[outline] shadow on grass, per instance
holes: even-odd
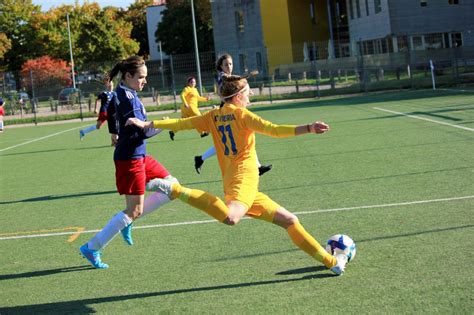
[[[456,171],[473,169],[472,165],[467,167],[449,168],[437,170],[431,170],[416,172],[405,173],[397,174],[382,176],[377,176],[361,178],[344,180],[338,181],[329,181],[321,183],[322,182],[309,183],[307,182],[301,185],[290,186],[286,186],[282,188],[273,188],[265,189],[265,192],[274,191],[287,190],[294,189],[302,187],[314,187],[324,185],[324,186],[360,182],[376,180],[384,179],[401,177],[422,175],[436,173]]]
[[[434,229],[400,234],[392,235],[376,236],[371,238],[363,239],[353,239],[357,243],[362,243],[383,240],[401,238],[421,235],[435,233],[458,230],[473,228],[474,224],[470,224],[468,225],[457,226],[451,227]],[[297,248],[292,248],[290,249],[282,250],[249,255],[244,255],[231,257],[227,257],[223,259],[212,260],[212,262],[216,262],[230,260],[236,260],[255,257],[262,256],[266,256],[284,253],[297,252],[302,251]],[[312,272],[312,268],[315,271],[326,270],[328,269],[322,266],[313,266],[315,267],[309,267],[285,271],[279,272],[278,275],[297,274],[301,273]]]
[[[288,275],[312,273],[302,277],[286,279],[248,282],[191,288],[178,289],[153,292],[94,298],[60,302],[28,305],[0,308],[0,314],[33,314],[44,313],[53,314],[76,313],[96,313],[95,309],[89,305],[95,304],[125,301],[154,297],[166,296],[199,292],[214,291],[229,289],[237,289],[242,288],[277,284],[308,280],[318,278],[335,277],[330,272],[318,273],[318,272],[328,270],[322,266],[311,266],[302,268],[294,269],[278,272],[277,275]],[[472,228],[474,224],[460,226],[435,229],[415,232],[395,235],[379,236],[361,240],[356,240],[357,243],[374,241],[405,237],[463,229]],[[84,266],[73,267],[27,273],[12,276],[3,276],[7,279],[21,278],[31,276],[39,276],[63,272],[86,270],[91,269]],[[294,249],[290,251],[296,251],[299,249]]]
[[[116,189],[111,191],[93,192],[88,192],[72,194],[58,195],[50,195],[31,198],[17,200],[5,201],[0,201],[0,205],[6,204],[10,204],[26,202],[27,202],[50,201],[60,199],[66,199],[79,197],[92,196],[111,194],[115,194],[117,193]]]
[[[328,272],[323,274],[313,274],[297,278],[274,280],[247,282],[209,286],[152,292],[132,294],[117,296],[102,297],[60,302],[28,305],[4,308],[0,308],[0,314],[36,314],[40,313],[55,314],[78,313],[96,313],[95,309],[89,305],[95,304],[117,302],[148,298],[153,297],[157,297],[191,293],[243,288],[278,284],[299,281],[304,281],[317,278],[335,277]]]
[[[9,204],[21,203],[28,202],[36,202],[49,201],[61,199],[68,199],[72,198],[85,197],[103,195],[114,194],[118,194],[116,190],[110,190],[112,191],[89,192],[78,193],[72,194],[54,195],[50,195],[30,198],[16,200],[4,201],[0,201],[0,205]],[[191,182],[187,183],[183,183],[183,185],[190,185],[203,184],[216,183],[221,182],[220,178],[219,180],[205,181]]]
[[[329,270],[324,266],[311,266],[309,267],[300,268],[296,269],[292,269],[276,273],[276,275],[291,275],[309,273],[314,273]]]
[[[89,265],[82,265],[84,266],[67,267],[54,269],[37,271],[29,272],[18,274],[0,275],[0,281],[5,280],[19,279],[24,278],[28,278],[53,275],[55,274],[71,272],[87,270],[94,269],[96,269]]]
[[[86,150],[107,149],[112,147],[109,145],[102,145],[100,146],[87,147],[73,148],[55,149],[47,150],[43,150],[33,151],[14,153],[4,154],[0,154],[2,156],[8,156],[25,155],[38,154],[55,152],[68,151],[73,151],[78,150],[82,151]]]

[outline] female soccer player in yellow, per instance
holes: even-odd
[[[195,86],[196,86],[196,78],[192,76],[187,78],[187,84],[182,91],[180,95],[182,101],[181,110],[181,117],[185,118],[202,115],[198,108],[198,102],[202,101],[206,101],[210,100],[210,97],[202,97],[199,93]],[[175,132],[170,130],[170,138],[174,141]],[[202,131],[201,136],[202,137],[208,136],[208,133]]]
[[[126,124],[140,127],[161,128],[175,130],[196,129],[201,132],[206,131],[212,134],[223,179],[225,202],[212,194],[196,189],[186,188],[177,183],[161,179],[154,179],[149,184],[150,190],[163,191],[172,199],[177,198],[190,205],[202,210],[219,221],[229,225],[236,225],[244,215],[273,223],[284,228],[293,242],[301,249],[338,275],[343,273],[348,257],[342,254],[331,256],[303,227],[296,216],[278,204],[258,190],[259,179],[255,147],[255,132],[279,138],[301,135],[309,133],[320,134],[329,131],[329,126],[322,122],[315,122],[305,125],[277,125],[265,120],[246,109],[249,104],[250,89],[246,79],[242,77],[232,77],[224,80],[221,92],[225,102],[223,107],[209,111],[203,115],[184,119],[174,119],[146,122],[131,117]]]

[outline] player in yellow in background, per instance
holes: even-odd
[[[187,78],[187,84],[182,91],[180,95],[182,101],[181,110],[181,117],[186,118],[196,116],[202,115],[198,108],[198,103],[201,101],[206,101],[210,100],[210,97],[201,97],[196,87],[196,78],[192,76]],[[174,142],[175,131],[169,131],[170,137]],[[210,135],[205,132],[201,132],[201,138]]]
[[[278,138],[297,136],[309,133],[320,134],[329,131],[329,126],[321,121],[305,125],[277,125],[265,120],[245,108],[249,105],[249,97],[251,93],[247,80],[242,77],[225,79],[221,92],[225,102],[222,107],[210,111],[201,116],[184,119],[175,119],[146,122],[131,118],[126,123],[141,128],[161,128],[175,130],[196,129],[202,132],[211,132],[217,152],[217,156],[222,173],[225,198],[225,203],[219,198],[209,193],[196,189],[191,189],[166,180],[156,179],[149,183],[149,187],[153,190],[165,192],[172,200],[177,198],[190,205],[202,210],[219,221],[229,225],[236,225],[244,215],[276,224],[284,228],[295,245],[338,275],[343,274],[347,260],[347,256],[343,254],[332,256],[305,230],[296,216],[278,204],[258,190],[259,178],[255,147],[255,132]]]

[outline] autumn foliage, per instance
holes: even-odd
[[[55,59],[49,56],[43,56],[36,59],[27,60],[22,66],[21,71],[21,75],[24,86],[31,86],[31,75],[33,78],[33,84],[38,85],[36,84],[55,86],[70,86],[72,82],[71,75],[71,68],[67,65],[66,61]],[[32,75],[29,74],[31,70]]]

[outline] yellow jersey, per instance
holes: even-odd
[[[246,172],[253,172],[258,175],[257,161],[257,157],[255,149],[255,132],[273,137],[281,138],[295,136],[295,125],[277,125],[264,119],[244,108],[227,103],[220,108],[212,110],[201,116],[179,119],[175,119],[154,121],[154,127],[175,130],[196,129],[201,132],[210,132],[212,136],[222,174],[225,181],[229,180],[226,175]]]
[[[201,101],[207,101],[207,98],[200,96],[199,92],[198,91],[195,87],[186,86],[181,93],[180,96],[183,103],[181,106],[181,113],[183,118],[190,117],[198,115],[200,115],[200,113],[198,109],[198,102]],[[190,108],[188,108],[183,104],[188,104]]]

